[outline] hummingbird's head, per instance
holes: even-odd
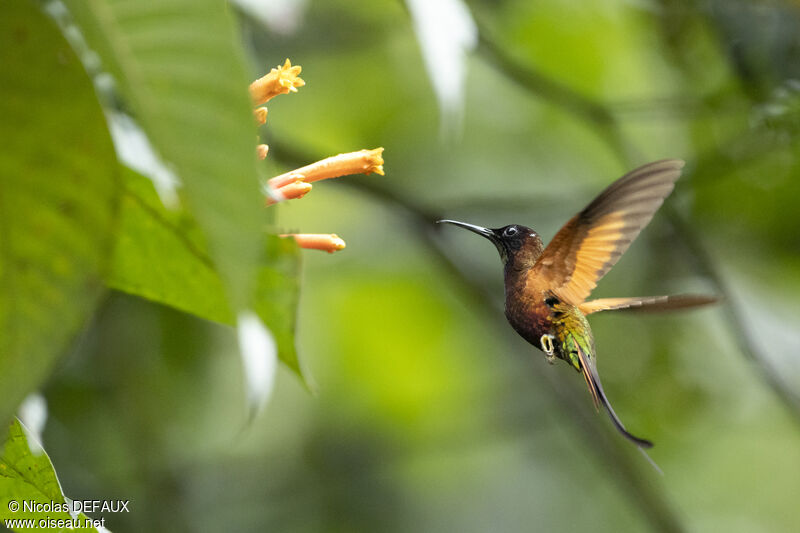
[[[543,251],[543,243],[539,235],[533,230],[525,226],[514,224],[494,229],[479,226],[452,220],[440,220],[436,223],[446,223],[461,227],[485,237],[495,245],[506,268],[512,268],[516,270],[525,270],[532,267]]]

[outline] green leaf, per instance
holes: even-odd
[[[107,278],[108,286],[164,304],[206,319],[231,325],[235,324],[235,316],[226,300],[222,282],[207,254],[206,248],[193,221],[185,212],[168,210],[162,204],[151,181],[124,167],[125,184],[119,236],[112,267]],[[302,375],[295,348],[294,336],[299,286],[300,252],[294,241],[273,236],[261,236],[262,258],[258,268],[256,290],[248,299],[249,306],[270,329],[278,345],[279,357],[289,368]]]
[[[53,22],[28,1],[7,3],[0,21],[0,134],[4,144],[0,154],[0,427],[4,426],[25,396],[45,379],[56,357],[91,312],[102,289],[102,273],[109,259],[120,193],[118,166],[105,122],[90,81],[78,59]]]
[[[66,0],[67,5],[90,47],[98,53],[105,68],[114,76],[121,92],[135,110],[138,119],[159,154],[176,172],[182,181],[191,210],[207,240],[211,256],[221,275],[229,298],[237,310],[246,305],[256,274],[263,213],[255,154],[256,132],[247,93],[248,81],[237,29],[226,2],[182,0]]]
[[[96,527],[87,527],[87,517],[82,513],[77,513],[74,521],[69,509],[77,511],[82,503],[70,504],[63,493],[51,460],[19,420],[15,419],[11,423],[0,457],[0,519],[34,519],[39,528],[51,531],[71,531],[77,530],[97,531]],[[41,527],[40,520],[69,521],[74,527]],[[14,527],[9,522],[4,522],[6,526],[19,532],[33,527]],[[45,526],[55,524],[46,521]]]
[[[107,277],[107,284],[113,288],[159,302],[213,321],[232,324],[234,316],[225,296],[224,288],[193,220],[185,211],[165,209],[150,180],[123,166],[125,188],[122,203],[119,233],[111,268]]]

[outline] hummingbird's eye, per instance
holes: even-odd
[[[514,226],[509,226],[504,232],[504,237],[510,238],[516,236],[518,233],[518,229]]]

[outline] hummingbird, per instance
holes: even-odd
[[[492,229],[453,220],[439,220],[471,231],[490,240],[497,248],[504,266],[505,314],[512,328],[528,342],[544,352],[547,361],[553,365],[557,359],[563,360],[583,375],[596,409],[604,408],[618,431],[642,450],[652,447],[652,442],[631,434],[622,423],[609,402],[598,375],[594,339],[586,316],[599,311],[628,309],[665,310],[696,307],[717,301],[713,297],[689,295],[587,299],[599,280],[613,267],[671,192],[684,164],[682,160],[668,159],[647,164],[628,173],[610,185],[560,229],[546,248],[538,233],[526,226],[515,224]]]

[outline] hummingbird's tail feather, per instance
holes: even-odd
[[[716,297],[700,295],[683,295],[640,297],[603,298],[581,303],[578,307],[585,316],[600,311],[613,310],[665,311],[686,309],[708,305],[719,301]]]
[[[654,445],[651,441],[634,436],[626,429],[613,409],[605,394],[594,363],[580,347],[577,347],[578,355],[580,360],[583,374],[593,398],[596,408],[601,404],[605,408],[615,427],[621,434],[640,448],[650,448]]]
[[[663,470],[659,466],[649,455],[643,447],[637,447],[644,457],[657,473],[663,476],[664,474]]]
[[[581,364],[582,372],[593,401],[595,408],[599,411],[601,404],[600,390],[599,381],[595,382],[592,377],[591,372],[586,369],[588,365],[583,362],[583,358],[581,358]]]

